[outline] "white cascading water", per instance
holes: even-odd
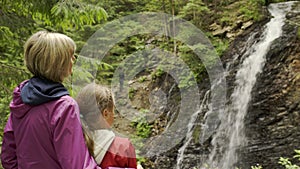
[[[214,124],[211,117],[208,123],[207,120],[203,125],[203,132],[200,138],[201,144],[213,133],[215,133],[211,142],[213,147],[206,161],[202,161],[203,165],[201,167],[202,169],[206,169],[207,167],[217,169],[234,169],[234,164],[238,161],[236,150],[240,147],[246,145],[246,140],[244,130],[244,118],[248,109],[248,104],[251,99],[251,91],[256,82],[256,78],[257,74],[261,73],[265,63],[265,57],[273,41],[282,35],[282,27],[284,24],[286,12],[291,10],[291,6],[294,2],[290,2],[271,4],[268,9],[273,17],[267,24],[261,37],[259,42],[248,47],[248,48],[244,55],[239,58],[244,60],[236,74],[235,81],[236,86],[230,98],[232,103],[227,106],[224,113],[219,113],[219,120],[218,118]],[[183,146],[178,151],[176,169],[181,169],[183,166],[184,152],[191,140],[194,123],[197,117],[202,111],[201,109],[206,106],[210,109],[208,101],[208,91],[204,97],[199,111],[196,112],[191,119],[188,127],[188,131]],[[205,128],[211,129],[210,125],[216,126],[220,119],[220,125],[216,131],[206,131]],[[211,110],[208,110],[205,116],[210,116]],[[254,39],[254,34],[249,38]],[[224,76],[228,75],[225,71]],[[249,45],[252,43],[246,43]]]
[[[195,121],[196,121],[199,114],[200,113],[203,111],[201,110],[207,107],[209,99],[208,100],[210,91],[207,91],[204,96],[201,103],[200,108],[198,111],[193,114],[189,122],[188,127],[187,133],[185,138],[183,146],[178,150],[177,161],[176,169],[181,169],[182,167],[182,163],[184,156],[184,152],[187,147],[192,139],[193,129]]]
[[[267,24],[262,35],[260,42],[253,45],[247,50],[252,51],[247,58],[245,58],[236,74],[235,81],[236,86],[231,96],[231,104],[229,104],[224,113],[219,114],[219,118],[221,123],[212,139],[212,144],[213,148],[209,156],[208,160],[202,162],[208,164],[211,168],[226,169],[233,169],[235,164],[238,160],[236,150],[246,144],[246,140],[244,130],[244,119],[248,109],[248,104],[251,99],[251,92],[256,80],[257,74],[261,73],[265,63],[265,57],[269,49],[272,42],[282,34],[282,27],[284,24],[286,12],[290,10],[293,2],[287,2],[285,3],[271,4],[268,9],[273,17]]]

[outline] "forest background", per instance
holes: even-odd
[[[9,113],[9,103],[12,98],[12,91],[20,82],[31,77],[31,74],[26,70],[23,60],[23,45],[28,37],[39,30],[46,30],[64,33],[74,39],[77,45],[77,54],[81,50],[88,38],[106,23],[121,17],[142,12],[163,12],[189,21],[201,30],[208,37],[215,48],[218,55],[221,57],[236,36],[242,32],[245,28],[246,23],[252,24],[263,20],[265,15],[265,8],[269,3],[286,1],[284,0],[176,0],[100,0],[12,0],[1,0],[0,3],[0,114],[0,142],[2,138],[3,129]],[[183,44],[179,42],[175,42],[167,36],[158,38],[154,40],[150,35],[137,35],[128,38],[117,44],[109,51],[98,70],[97,79],[103,83],[110,84],[114,71],[126,56],[145,47],[145,42],[150,40],[154,46],[170,51],[181,57],[189,66],[196,76],[197,81],[201,81],[201,75],[206,70],[197,56]],[[231,36],[225,35],[226,30],[234,32]],[[127,33],[125,28],[123,33]]]

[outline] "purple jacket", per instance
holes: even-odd
[[[33,98],[38,100],[39,103],[35,104],[24,103],[24,99],[21,95],[21,90],[30,80],[22,83],[14,90],[12,102],[10,104],[11,113],[4,130],[2,149],[1,156],[1,161],[4,168],[15,169],[13,168],[24,169],[90,169],[99,168],[93,158],[91,157],[85,144],[79,116],[79,109],[77,103],[64,91],[62,95],[57,95],[53,89],[50,94],[53,98],[45,102],[41,102],[42,98],[37,99],[31,92],[41,90],[47,93],[49,88],[45,88],[33,85],[29,89],[29,94],[27,93],[29,100]]]

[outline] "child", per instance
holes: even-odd
[[[101,165],[99,166],[104,169],[108,167],[138,168],[137,166],[135,150],[129,139],[116,136],[110,129],[114,119],[114,102],[112,94],[110,90],[106,87],[93,83],[84,87],[78,94],[76,99],[79,106],[80,107],[81,117],[85,133],[86,133],[86,140],[87,144],[97,163]],[[89,134],[92,140],[89,139]]]

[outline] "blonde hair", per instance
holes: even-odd
[[[112,93],[110,89],[108,87],[100,85],[95,83],[92,83],[87,85],[77,94],[76,100],[80,108],[81,114],[85,117],[89,115],[95,114],[96,115],[102,113],[105,109],[112,110],[114,106],[114,102]]]
[[[82,127],[86,144],[91,155],[94,156],[94,142],[91,136],[89,124],[95,122],[90,120],[98,120],[100,119],[96,117],[100,117],[105,109],[112,110],[114,105],[113,95],[112,94],[108,87],[103,86],[95,83],[92,83],[87,85],[77,94],[76,100],[79,106],[81,115],[81,119]]]
[[[76,48],[75,42],[69,37],[63,34],[57,33],[53,33],[45,31],[39,31],[31,36],[26,42],[24,46],[25,65],[28,69],[33,75],[46,78],[55,82],[62,82],[64,78],[69,75],[69,71],[72,67],[71,60]]]
[[[83,137],[84,135],[85,142],[88,148],[89,153],[94,157],[95,157],[94,154],[94,150],[95,144],[94,140],[93,140],[90,132],[88,128],[87,124],[85,120],[81,119],[82,128],[83,132]]]

